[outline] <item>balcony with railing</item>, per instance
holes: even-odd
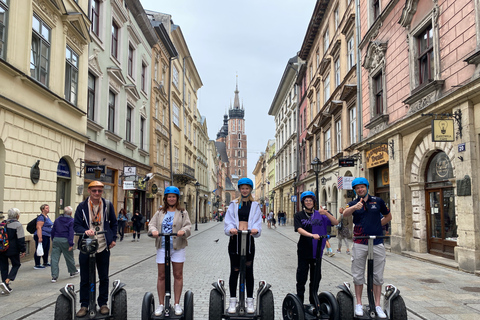
[[[172,167],[174,180],[180,181],[181,182],[185,184],[193,180],[196,180],[195,175],[195,169],[183,163],[173,163],[173,169]]]

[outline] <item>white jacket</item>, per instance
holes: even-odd
[[[239,225],[238,210],[238,200],[236,199],[230,203],[225,216],[224,227],[224,231],[227,236],[232,236],[229,229],[238,229]],[[256,238],[260,237],[262,229],[262,213],[259,205],[257,201],[253,201],[251,205],[250,212],[248,220],[248,230],[257,229],[258,233],[252,236]]]

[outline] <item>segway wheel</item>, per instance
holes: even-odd
[[[328,317],[328,319],[333,320],[338,320],[339,318],[339,308],[338,303],[333,294],[329,292],[321,292],[318,296],[320,304],[320,307],[321,313]]]
[[[72,320],[72,306],[70,300],[62,294],[57,297],[57,298],[55,306],[55,310],[54,319],[57,320]]]
[[[184,297],[184,320],[193,320],[194,318],[194,304],[193,293],[190,291],[186,291]]]
[[[391,314],[389,319],[394,320],[407,320],[407,312],[405,303],[402,297],[401,296],[397,296],[392,302],[391,300],[390,309]]]
[[[224,303],[223,298],[220,292],[219,293],[216,289],[212,289],[210,293],[209,310],[209,320],[221,320],[224,310]]]
[[[273,320],[274,318],[274,299],[273,294],[271,290],[269,290],[263,294],[260,299],[260,308],[259,312],[262,320]]]
[[[154,313],[155,308],[154,303],[154,297],[152,293],[148,292],[146,292],[143,299],[142,305],[141,320],[150,320],[152,316]]]
[[[305,318],[304,310],[303,305],[299,298],[295,295],[290,293],[284,298],[282,305],[282,311],[283,319],[286,320],[304,320]]]
[[[339,308],[339,319],[342,320],[350,320],[354,318],[353,302],[352,298],[346,293],[342,291],[339,291],[336,296]]]
[[[114,319],[125,320],[127,319],[127,295],[126,290],[122,288],[115,295],[112,302],[112,315]]]

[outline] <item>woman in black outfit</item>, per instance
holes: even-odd
[[[131,219],[131,220],[133,224],[133,238],[132,242],[134,242],[137,235],[137,242],[138,242],[140,238],[140,234],[143,218],[143,217],[137,210]]]

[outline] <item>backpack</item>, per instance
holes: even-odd
[[[26,229],[30,234],[34,234],[36,230],[36,228],[38,216],[37,217],[33,219],[27,224]]]
[[[7,229],[7,222],[5,219],[4,221],[0,223],[0,252],[5,252],[8,250],[9,246],[8,234]]]

